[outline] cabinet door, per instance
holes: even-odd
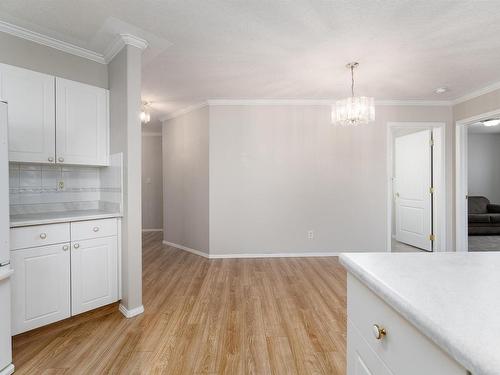
[[[9,145],[9,160],[19,162],[36,162],[53,163],[55,159],[55,77],[3,64],[0,64],[0,99],[8,101]]]
[[[20,250],[11,251],[11,264],[14,272],[11,278],[12,298],[12,329],[13,335],[64,319],[70,316],[70,257],[69,244],[60,244]]]
[[[89,165],[109,165],[109,127],[108,90],[56,77],[56,154],[58,163]]]
[[[79,241],[73,243],[71,255],[72,295],[72,314],[74,315],[102,306],[115,302],[118,298],[118,276],[117,272],[118,268],[117,259],[117,236]]]
[[[347,356],[347,375],[391,375],[393,374],[376,354],[372,350],[359,333],[356,327],[348,320]]]

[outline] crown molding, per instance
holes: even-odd
[[[77,56],[97,62],[97,63],[106,64],[106,62],[103,55],[87,49],[79,47],[75,45],[38,33],[12,24],[0,20],[0,31],[17,37],[49,47]]]
[[[146,49],[149,43],[145,40],[136,36],[129,34],[120,34],[115,39],[107,48],[104,54],[104,59],[105,63],[109,63],[123,48],[127,45],[133,46],[142,50]]]
[[[184,108],[180,110],[176,111],[171,114],[164,117],[160,118],[160,120],[162,123],[166,121],[170,120],[196,110],[204,107],[210,105],[209,101],[205,101]]]
[[[482,88],[460,97],[453,100],[453,105],[456,105],[464,102],[470,100],[474,99],[478,97],[492,92],[500,89],[500,82],[497,82]]]
[[[377,101],[376,99],[375,104],[377,106],[443,106],[448,107],[453,105],[453,101],[443,100],[381,100]]]
[[[243,100],[235,99],[215,99],[207,101],[208,105],[212,106],[229,105],[227,106],[236,105],[308,105],[327,106],[331,106],[335,104],[336,99],[241,99]],[[451,106],[453,102],[449,101],[417,100],[375,100],[375,106]]]

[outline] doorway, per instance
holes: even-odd
[[[388,235],[387,239],[388,251],[398,252],[441,251],[445,249],[445,213],[444,146],[444,139],[445,123],[388,123],[388,130]]]
[[[457,251],[465,252],[470,251],[500,251],[500,174],[497,167],[500,163],[500,110],[496,110],[456,122],[456,233]]]

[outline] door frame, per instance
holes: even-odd
[[[434,187],[433,202],[433,221],[434,233],[436,237],[433,248],[433,252],[437,252],[446,251],[446,233],[447,229],[446,212],[446,180],[445,171],[446,151],[445,147],[446,141],[446,123],[442,122],[387,122],[387,163],[386,170],[387,194],[386,198],[387,214],[386,212],[387,224],[386,251],[391,252],[392,248],[393,199],[393,177],[394,145],[395,131],[400,129],[433,130],[434,145],[433,164],[433,183]]]
[[[467,218],[468,212],[467,202],[468,188],[468,137],[467,126],[472,124],[492,117],[496,117],[500,116],[500,109],[484,113],[464,119],[455,122],[455,173],[456,177],[455,182],[455,204],[456,210],[455,214],[456,232],[456,252],[468,252],[468,222]]]

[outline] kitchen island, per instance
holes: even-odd
[[[500,286],[500,253],[361,253],[341,255],[340,260],[348,272],[348,374],[462,374],[487,375],[500,374],[500,296],[498,290]]]

